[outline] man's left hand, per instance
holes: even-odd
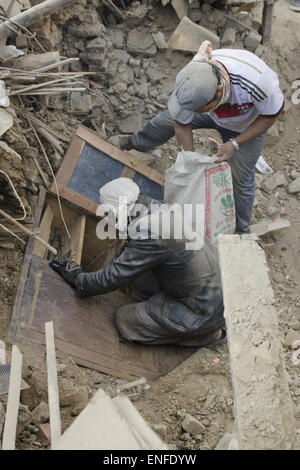
[[[209,139],[209,140],[217,149],[217,153],[213,156],[218,158],[215,163],[220,163],[222,162],[229,161],[235,152],[235,148],[231,142],[227,141],[226,143],[222,144],[213,139]]]
[[[229,141],[225,142],[227,143],[222,144],[218,144],[218,150],[215,156],[219,159],[215,162],[218,163],[229,161],[235,152],[235,148],[231,142]]]
[[[75,287],[76,283],[77,276],[83,271],[81,266],[76,263],[73,261],[54,260],[49,263],[50,268],[61,275],[65,281],[73,287]]]

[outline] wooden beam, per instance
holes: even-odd
[[[51,230],[51,226],[53,221],[54,215],[52,210],[49,204],[47,204],[45,211],[43,215],[40,227],[40,231],[39,232],[42,238],[48,242],[49,238]],[[43,245],[37,242],[35,242],[33,253],[35,255],[39,256],[43,258],[45,255],[46,251],[46,247]]]
[[[48,385],[48,398],[50,414],[51,445],[52,449],[56,445],[60,438],[61,434],[61,424],[59,402],[59,394],[57,378],[56,355],[55,350],[54,337],[53,322],[51,321],[46,323],[45,324],[46,345],[47,357],[47,363]]]
[[[114,146],[108,142],[102,139],[94,132],[87,128],[83,126],[79,126],[75,134],[89,144],[100,150],[116,160],[122,163],[133,170],[140,173],[148,178],[153,181],[162,186],[164,185],[164,175],[161,173],[137,160],[136,158]]]
[[[0,215],[1,215],[14,224],[18,227],[22,229],[24,233],[34,238],[49,249],[53,254],[57,255],[57,251],[50,245],[44,240],[34,233],[29,230],[10,216],[6,212],[1,209],[0,210]]]
[[[265,0],[264,3],[262,19],[262,43],[264,44],[270,40],[271,39],[272,21],[273,14],[274,2],[273,0]]]
[[[13,345],[9,386],[8,399],[7,406],[4,429],[2,447],[3,450],[14,450],[15,448],[16,433],[18,416],[19,405],[21,385],[22,375],[22,355],[16,345]]]
[[[0,40],[8,37],[15,33],[10,28],[13,20],[15,26],[17,22],[17,24],[25,27],[43,20],[48,16],[57,11],[70,5],[75,0],[47,0],[42,3],[34,6],[23,12],[11,18],[12,21],[7,20],[0,24]]]

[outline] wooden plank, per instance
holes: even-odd
[[[32,255],[35,242],[33,238],[29,238],[27,244],[23,263],[18,284],[12,312],[11,321],[8,334],[8,340],[11,342],[15,342],[17,333],[17,328],[20,315],[21,307],[27,279],[28,274],[31,263]],[[33,225],[34,229],[38,229],[40,222],[42,212],[45,199],[46,192],[45,188],[41,187],[39,195],[38,201],[34,215],[33,221]]]
[[[152,429],[137,410],[131,402],[128,397],[122,395],[118,395],[112,400],[119,412],[126,421],[128,425],[132,430],[136,438],[139,443],[141,449],[146,450],[168,450],[168,447],[163,442],[160,438]]]
[[[54,447],[54,450],[140,450],[141,448],[138,441],[131,429],[110,398],[100,388],[96,393],[84,409],[61,437],[61,438]]]
[[[125,342],[120,337],[114,323],[114,313],[118,307],[133,302],[119,291],[108,294],[81,299],[77,297],[74,289],[69,286],[54,272],[50,269],[46,260],[34,256],[30,270],[20,316],[16,333],[16,340],[44,344],[44,322],[53,321],[55,329],[57,354],[63,357],[71,356],[77,363],[113,375],[130,380],[143,376],[151,380],[163,375],[187,358],[194,351],[189,349],[171,346],[157,346],[153,347]]]
[[[11,222],[13,223],[21,229],[23,230],[23,232],[32,237],[37,241],[48,248],[50,251],[56,255],[57,253],[57,251],[44,240],[35,233],[32,232],[25,227],[16,220],[11,217],[11,216],[1,209],[0,210],[0,214],[5,217]]]
[[[69,253],[68,259],[74,260],[77,264],[81,264],[82,253],[83,247],[85,228],[86,222],[86,215],[79,215],[72,223],[68,228],[71,238],[70,240],[65,232],[62,241],[62,257],[66,257]]]
[[[62,199],[64,199],[77,206],[83,209],[90,214],[94,216],[97,214],[97,210],[100,205],[81,195],[72,190],[66,186],[59,183],[58,186],[59,193]],[[55,196],[56,192],[55,188],[51,187],[49,192]]]
[[[68,149],[61,165],[56,175],[57,184],[58,182],[62,185],[67,185],[75,168],[81,154],[85,145],[85,141],[76,136],[74,136]],[[56,189],[54,183],[53,183],[49,191],[56,194]]]
[[[102,151],[111,157],[119,161],[128,167],[152,180],[162,186],[164,185],[164,175],[155,170],[140,162],[129,154],[119,149],[108,142],[103,140],[95,133],[91,131],[87,128],[83,126],[79,126],[76,132],[76,136],[81,138],[91,145],[98,149]]]
[[[45,324],[46,347],[47,353],[47,365],[48,387],[48,398],[50,414],[51,447],[53,448],[59,440],[61,435],[61,423],[60,416],[59,399],[59,395],[57,377],[56,357],[55,350],[54,337],[53,322],[51,321],[46,323]]]
[[[49,204],[47,204],[45,211],[43,215],[40,227],[39,233],[42,239],[46,241],[50,240],[49,239],[52,224],[54,215],[52,210]],[[36,241],[34,245],[33,254],[38,255],[36,256],[44,257],[47,250],[45,246],[41,244]]]
[[[262,43],[264,44],[271,40],[272,22],[274,5],[274,1],[272,0],[265,0],[264,2],[262,20]]]
[[[12,355],[10,376],[8,398],[3,436],[2,449],[5,450],[14,450],[15,448],[16,432],[18,416],[19,405],[21,385],[22,375],[22,355],[16,345],[14,345],[12,351]]]

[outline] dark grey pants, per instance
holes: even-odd
[[[177,300],[166,292],[161,290],[155,276],[150,271],[133,282],[124,290],[128,294],[133,294],[133,297],[145,301],[119,307],[115,314],[115,320],[116,326],[121,336],[131,342],[137,342],[151,345],[170,344],[194,347],[206,346],[214,342],[217,333],[225,323],[223,315],[223,298],[221,289],[210,289],[204,293],[205,300],[202,305],[204,309],[201,309],[201,300],[196,303],[196,311],[192,310],[191,306],[195,307],[195,299]],[[206,309],[208,304],[213,307],[209,313]]]
[[[236,233],[242,234],[249,233],[250,220],[253,207],[255,192],[255,166],[259,157],[262,152],[266,136],[266,132],[256,137],[242,146],[239,150],[235,152],[229,162],[232,174],[236,213]],[[133,146],[138,150],[143,151],[147,151],[168,141],[175,134],[174,127],[174,122],[167,110],[150,121],[131,138]],[[224,142],[235,137],[239,134],[219,126],[212,120],[208,114],[196,114],[192,123],[192,129],[198,129],[202,128],[211,129],[215,129],[219,131]]]

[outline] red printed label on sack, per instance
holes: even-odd
[[[229,165],[227,163],[205,170],[205,175],[206,209],[205,213],[206,221],[206,236],[213,244],[217,244],[217,238],[220,233],[234,233],[235,227],[235,208],[232,190],[232,180]]]

